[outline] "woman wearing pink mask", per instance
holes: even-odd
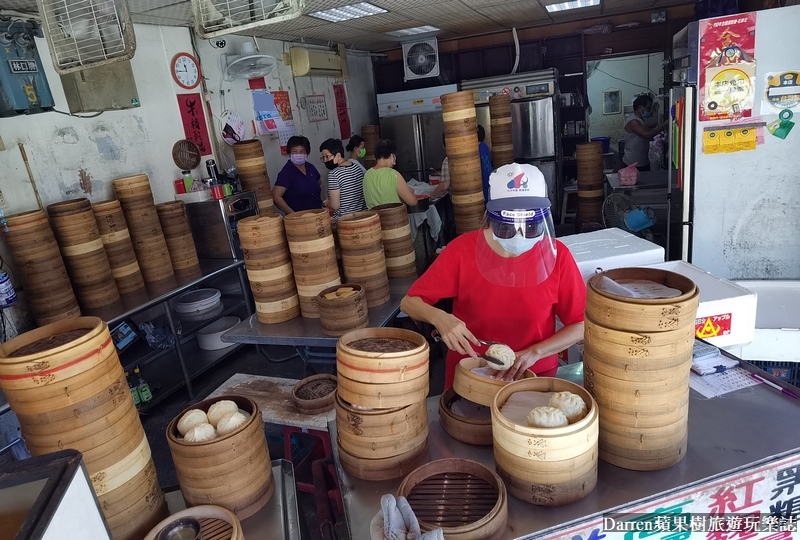
[[[310,151],[310,141],[304,136],[292,136],[287,143],[287,151],[290,158],[280,172],[272,192],[275,205],[286,214],[305,210],[322,208],[320,180],[321,176],[317,169],[306,160]]]

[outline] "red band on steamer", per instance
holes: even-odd
[[[103,343],[100,348],[93,351],[68,363],[58,367],[33,373],[14,375],[0,375],[0,380],[18,380],[51,374],[73,366],[99,353],[113,342],[110,335],[106,342]]]

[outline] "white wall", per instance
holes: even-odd
[[[279,65],[266,79],[268,91],[282,90],[289,93],[297,133],[307,137],[311,143],[310,162],[322,173],[324,186],[327,172],[320,161],[319,145],[328,138],[341,138],[333,93],[334,78],[312,77],[293,78],[291,68],[283,64],[282,55],[293,45],[281,41],[258,39],[258,47],[261,53],[270,55],[278,59]],[[223,49],[215,49],[206,41],[198,42],[198,51],[212,99],[211,104],[215,114],[220,115],[227,110],[236,110],[245,122],[247,139],[256,137],[252,124],[255,117],[251,93],[247,81],[241,80],[220,83],[221,61],[220,54],[239,54],[242,43],[253,38],[232,35],[226,37],[227,46]],[[360,134],[361,126],[378,123],[371,59],[365,53],[347,53],[350,79],[343,82],[347,91],[352,133]],[[286,162],[287,156],[281,155],[280,144],[277,135],[257,136],[262,141],[270,179],[273,185],[279,172]],[[320,122],[309,122],[307,112],[299,107],[300,98],[313,94],[325,94],[328,120]],[[226,167],[236,165],[232,150],[224,141],[220,160]],[[215,132],[220,133],[221,122],[217,118]],[[219,96],[224,91],[224,107]]]
[[[624,136],[624,110],[620,114],[604,115],[602,110],[603,92],[609,90],[621,90],[622,106],[630,106],[637,95],[648,92],[647,87],[656,95],[663,84],[663,71],[661,65],[664,53],[656,53],[612,59],[601,60],[598,67],[587,79],[588,100],[592,107],[590,118],[589,133],[590,137],[608,136],[612,138],[612,148],[616,148],[616,142]]]

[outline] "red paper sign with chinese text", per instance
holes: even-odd
[[[351,135],[351,127],[349,115],[347,107],[347,98],[345,86],[341,84],[335,84],[333,87],[337,116],[340,127],[340,138],[343,140],[349,139]]]
[[[731,333],[732,313],[696,318],[695,330],[697,338],[705,339],[728,335]]]
[[[179,94],[177,97],[185,135],[187,139],[195,143],[199,148],[202,156],[210,155],[213,153],[207,127],[204,108],[204,104],[200,93],[193,93],[189,94]]]
[[[708,121],[729,119],[728,111],[717,111],[709,110],[705,105],[707,68],[711,65],[716,65],[724,50],[730,47],[737,47],[747,55],[755,57],[755,37],[756,13],[746,13],[700,21],[699,34],[699,74],[698,78],[700,111],[699,116],[699,121]],[[751,109],[741,110],[741,117],[751,117]]]

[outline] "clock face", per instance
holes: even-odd
[[[196,87],[200,82],[201,74],[198,61],[191,55],[187,53],[180,53],[173,58],[172,69],[172,74],[177,84],[186,89],[190,89]]]

